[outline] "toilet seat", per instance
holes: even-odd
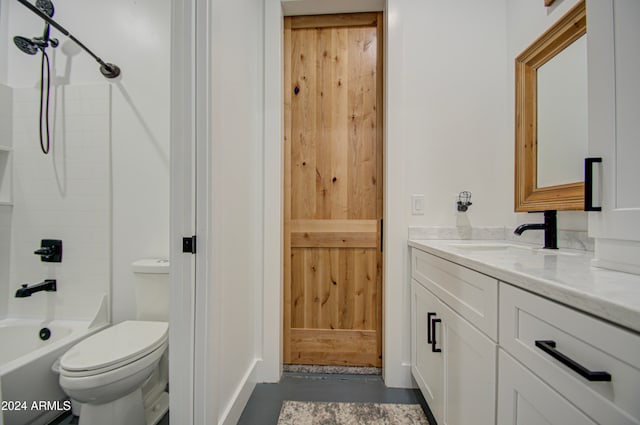
[[[168,335],[168,322],[126,321],[95,334],[80,342],[64,354],[60,360],[60,373],[65,376],[74,377],[92,376],[120,368],[141,359],[153,352],[166,343]]]

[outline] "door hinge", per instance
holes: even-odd
[[[383,252],[384,234],[383,218],[380,221],[380,251]]]
[[[194,235],[190,237],[184,237],[182,241],[183,249],[182,247],[182,252],[184,253],[188,253],[195,254],[196,252],[196,236]]]

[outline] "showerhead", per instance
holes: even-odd
[[[89,54],[101,65],[100,72],[107,78],[115,78],[119,76],[121,72],[119,67],[111,63],[106,63],[79,40],[69,33],[70,32],[51,18],[54,13],[54,8],[51,0],[36,0],[35,6],[28,0],[16,0],[21,4],[38,16],[46,22],[43,36],[30,39],[18,36],[14,37],[14,41],[17,47],[22,51],[33,56],[38,50],[42,50],[44,59],[46,55],[45,49],[50,46],[54,48],[58,46],[58,40],[49,37],[50,29],[50,25],[69,38]]]
[[[15,36],[14,41],[15,45],[23,52],[30,55],[35,55],[38,51],[39,46],[31,39],[21,36]]]
[[[36,0],[36,4],[35,5],[37,9],[38,9],[47,15],[47,16],[52,17],[54,14],[54,8],[53,3],[49,0]]]

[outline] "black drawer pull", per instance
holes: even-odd
[[[431,321],[432,316],[434,316],[437,314],[434,312],[428,312],[427,315],[427,343],[431,344],[432,343],[431,328]]]
[[[432,352],[442,352],[442,349],[436,347],[437,342],[436,341],[436,323],[440,323],[441,319],[437,318],[433,318],[431,322],[432,329],[431,332],[432,339],[431,343],[432,347]]]
[[[602,208],[593,205],[593,163],[602,163],[602,158],[597,157],[595,158],[585,158],[585,171],[584,194],[584,211],[601,211]]]
[[[612,378],[608,372],[600,371],[591,371],[560,352],[556,348],[556,342],[551,340],[536,340],[534,345],[546,353],[586,379],[590,381],[599,381],[610,382]]]

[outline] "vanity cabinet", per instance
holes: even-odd
[[[640,109],[640,85],[637,80],[640,73],[640,25],[640,3],[636,0],[587,0],[588,42],[589,156],[603,158],[599,168],[602,173],[595,172],[596,182],[601,182],[602,187],[594,187],[594,197],[601,196],[594,204],[601,205],[602,211],[589,213],[589,234],[596,239],[595,265],[640,274],[640,212],[640,192],[636,186],[640,178],[640,121],[637,116]]]
[[[497,344],[487,335],[486,330],[495,331],[496,325],[497,281],[465,268],[413,249],[413,277],[411,287],[412,311],[412,372],[438,424],[459,425],[469,424],[486,425],[495,425],[496,364]]]
[[[412,372],[439,425],[471,425],[482,424],[515,425],[547,424],[554,425],[640,425],[640,334],[628,330],[456,263],[425,252],[413,247],[411,251],[412,267],[411,276]]]

